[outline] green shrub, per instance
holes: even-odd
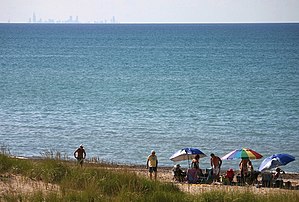
[[[234,192],[214,191],[208,191],[210,192],[205,192],[201,194],[196,195],[195,200],[193,201],[204,202],[232,202],[230,201],[239,202],[282,202],[280,201],[288,202],[299,201],[299,194],[294,192],[283,192],[271,194],[266,194],[264,195],[255,193],[250,191],[242,192],[237,192],[239,191]]]
[[[11,170],[13,166],[13,162],[8,156],[1,154],[0,155],[0,160],[1,164],[0,165],[0,169],[1,173],[7,172],[7,171]]]
[[[37,180],[41,180],[45,182],[52,183],[57,183],[63,180],[69,170],[68,166],[64,165],[62,162],[55,160],[51,159],[47,159],[37,163],[31,171],[29,175],[32,178]]]
[[[33,166],[31,162],[27,160],[14,158],[3,154],[0,154],[0,163],[1,161],[0,168],[0,173],[10,172],[14,174],[26,174],[32,167]]]

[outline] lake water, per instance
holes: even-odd
[[[288,153],[299,159],[299,24],[113,24],[94,25],[84,24],[0,24],[0,144],[7,146],[12,154],[26,157],[39,156],[46,151],[58,151],[70,157],[80,144],[84,144],[89,158],[96,157],[104,161],[131,164],[145,165],[146,159],[152,149],[156,150],[160,166],[173,166],[169,158],[172,154],[183,147],[196,147],[208,155],[213,152],[220,157],[235,149],[246,147],[253,149],[266,157],[276,153]],[[297,172],[299,167],[298,159],[284,167],[286,171]],[[238,168],[238,160],[223,161],[223,168]],[[201,158],[201,168],[209,167],[209,157]],[[256,169],[262,160],[252,160]],[[187,166],[186,162],[181,162],[182,166]]]

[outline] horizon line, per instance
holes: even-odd
[[[299,22],[299,21],[269,21],[249,22],[105,22],[107,23],[101,22],[1,22],[0,20],[0,24],[110,24],[108,25],[115,24],[298,24]]]

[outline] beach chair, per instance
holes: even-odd
[[[185,181],[186,175],[186,174],[181,168],[179,164],[177,166],[176,164],[172,170],[173,178],[174,181],[182,182]]]
[[[272,185],[272,174],[268,172],[264,172],[263,174],[262,172],[262,186],[265,187],[271,187]]]
[[[283,180],[275,180],[273,183],[273,187],[278,188],[282,188],[284,183]]]
[[[240,174],[240,172],[236,177],[237,181],[237,185],[240,186],[244,184],[243,180]]]
[[[207,178],[206,182],[208,183],[213,182],[213,169],[211,168],[207,168],[206,170]]]
[[[287,189],[291,189],[292,187],[292,183],[290,181],[286,181],[288,182],[285,182],[285,188]],[[298,191],[299,189],[299,185],[297,185],[298,190],[297,188]]]
[[[187,171],[187,182],[190,184],[194,184],[199,183],[198,169],[194,168],[189,168]]]
[[[248,174],[248,176],[246,176],[246,181],[249,185],[256,184],[258,183],[258,179],[257,181],[258,175],[261,173],[258,171],[250,171]]]

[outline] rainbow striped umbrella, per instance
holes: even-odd
[[[262,155],[251,149],[247,148],[241,148],[243,149],[238,149],[231,152],[227,154],[220,159],[224,160],[239,159],[259,159],[263,157]]]

